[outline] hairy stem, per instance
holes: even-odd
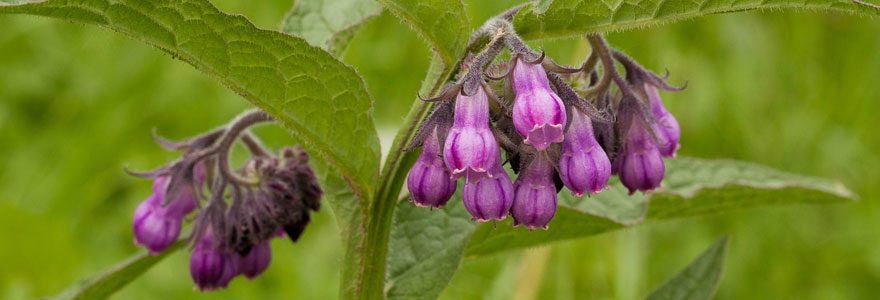
[[[262,110],[257,109],[244,113],[237,118],[229,125],[227,130],[220,142],[212,148],[218,155],[218,168],[225,178],[231,182],[238,184],[253,185],[259,183],[255,180],[249,179],[241,177],[231,171],[228,161],[228,157],[232,146],[237,138],[241,134],[249,127],[255,124],[274,120],[269,114]]]

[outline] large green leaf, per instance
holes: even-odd
[[[716,291],[721,279],[726,255],[729,236],[724,236],[709,247],[703,253],[684,269],[668,281],[649,294],[645,300],[707,300],[712,298]]]
[[[679,157],[667,161],[667,174],[663,188],[647,196],[641,194],[627,195],[625,187],[615,180],[612,184],[612,188],[590,198],[575,198],[565,189],[559,195],[559,207],[549,229],[530,231],[521,227],[512,228],[510,218],[502,222],[481,224],[469,223],[470,216],[464,211],[458,194],[441,210],[418,208],[407,202],[398,205],[391,237],[387,295],[390,299],[415,297],[415,291],[423,292],[419,297],[432,298],[438,296],[439,288],[446,285],[464,257],[479,257],[504,251],[542,245],[556,241],[589,236],[638,224],[647,219],[663,219],[724,212],[732,209],[764,205],[810,203],[836,203],[854,198],[853,194],[836,182],[790,174],[749,163],[727,160],[709,160]]]
[[[425,39],[448,67],[457,61],[461,56],[470,32],[470,23],[461,0],[376,0],[396,16],[408,24]]]
[[[175,252],[181,248],[184,242],[182,240],[177,242],[164,251],[155,256],[149,255],[147,251],[143,250],[120,263],[111,267],[97,275],[82,280],[69,287],[64,291],[51,299],[58,300],[70,300],[105,299],[145,272],[154,265],[169,255]]]
[[[627,196],[624,187],[616,180],[610,189],[590,198],[585,196],[579,199],[572,197],[568,191],[562,191],[559,195],[559,208],[547,231],[541,230],[530,231],[521,227],[499,226],[495,228],[486,224],[477,229],[467,248],[467,256],[485,255],[507,250],[535,246],[558,240],[588,236],[640,223],[644,221],[686,217],[726,212],[735,209],[768,205],[836,203],[854,199],[855,195],[838,182],[791,174],[750,163],[728,160],[712,160],[680,157],[666,161],[667,172],[662,188],[646,196],[638,194]]]
[[[225,14],[205,0],[189,0],[179,1],[91,0],[85,1],[52,0],[16,5],[0,5],[0,13],[15,13],[47,16],[64,20],[96,25],[114,30],[134,39],[140,40],[160,49],[208,74],[278,119],[298,137],[303,140],[308,151],[326,161],[343,176],[351,189],[358,195],[370,195],[378,172],[379,146],[372,118],[372,105],[361,78],[352,68],[338,61],[325,51],[309,45],[304,40],[274,31],[259,29],[242,16]]]
[[[880,16],[880,10],[854,3],[850,0],[727,0],[635,0],[631,1],[609,0],[556,0],[552,1],[542,0],[537,5],[531,4],[521,10],[516,17],[514,23],[516,30],[525,39],[536,39],[575,36],[584,34],[624,30],[662,24],[712,14],[752,10],[783,9],[791,9],[817,11],[828,10],[873,16]]]
[[[285,17],[281,29],[284,32],[301,37],[313,45],[326,49],[338,56],[344,51],[351,39],[364,22],[368,19],[378,15],[381,11],[381,7],[373,0],[336,0],[332,1],[318,0],[297,0],[292,8]]]
[[[430,209],[417,207],[408,201],[403,201],[399,204],[393,219],[389,245],[388,276],[386,286],[386,299],[436,299],[452,278],[459,265],[464,253],[466,243],[477,224],[470,221],[470,216],[462,204],[460,192],[442,209]]]

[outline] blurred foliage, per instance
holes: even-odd
[[[880,136],[876,132],[875,113],[880,110],[880,67],[880,21],[846,15],[782,12],[718,15],[642,30],[608,34],[609,42],[656,71],[671,70],[671,83],[689,83],[685,92],[664,94],[668,107],[683,125],[682,155],[712,158],[726,157],[756,162],[790,172],[839,179],[863,197],[857,204],[753,209],[724,215],[648,224],[618,232],[465,262],[442,299],[581,299],[585,298],[638,299],[683,267],[718,236],[731,233],[728,263],[717,299],[866,299],[880,293],[880,230],[880,185]],[[150,182],[125,175],[123,167],[142,171],[173,159],[177,154],[161,150],[148,136],[152,128],[170,138],[183,138],[222,124],[251,105],[203,74],[155,49],[104,30],[35,17],[0,17],[0,166],[0,299],[25,299],[56,294],[76,280],[117,262],[137,250],[131,241],[130,220],[134,208],[149,192]],[[340,245],[329,210],[323,210],[297,245],[279,239],[273,243],[274,262],[264,276],[252,282],[236,278],[228,290],[203,294],[193,290],[185,251],[175,254],[116,295],[116,299],[333,299],[337,294]],[[366,23],[343,58],[363,75],[375,104],[375,118],[386,148],[415,95],[431,57],[427,44],[405,25],[385,12]],[[277,28],[292,2],[223,0],[215,2],[221,10],[245,15],[262,28]],[[584,40],[536,41],[559,63],[577,64],[590,52]],[[519,1],[468,1],[467,8],[474,26]],[[282,129],[267,125],[256,130],[275,149],[291,142]]]

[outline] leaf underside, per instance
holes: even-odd
[[[468,17],[461,0],[376,0],[398,18],[402,20],[426,40],[433,50],[439,55],[446,66],[450,67],[461,57],[471,29]]]
[[[366,20],[379,15],[381,8],[374,0],[336,0],[332,1],[316,0],[298,0],[284,18],[280,31],[303,38],[311,44],[325,49],[339,57],[346,48],[351,39]]]

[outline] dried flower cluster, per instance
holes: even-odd
[[[467,57],[457,81],[450,85],[436,98],[424,100],[436,103],[433,113],[422,123],[420,131],[409,148],[422,147],[422,153],[410,172],[407,180],[412,202],[419,206],[442,207],[455,193],[457,180],[464,177],[463,202],[475,221],[503,220],[511,214],[514,226],[522,225],[529,229],[546,228],[557,208],[557,192],[565,185],[576,197],[604,190],[612,174],[616,174],[631,194],[636,191],[647,192],[659,187],[665,172],[663,157],[673,157],[679,146],[680,129],[676,120],[663,105],[658,90],[675,91],[682,90],[666,84],[665,79],[645,69],[623,53],[611,49],[599,35],[587,36],[594,51],[580,68],[561,67],[546,57],[529,49],[504,20],[493,20],[494,24],[483,26],[496,33],[481,53]],[[510,52],[512,59],[491,64],[504,49]],[[517,176],[513,182],[503,166],[506,162]],[[617,73],[617,62],[624,67],[625,79]],[[506,72],[498,77],[487,74],[500,71]],[[503,161],[499,145],[507,155]],[[597,65],[602,64],[600,77]]]
[[[197,208],[192,232],[188,240],[192,247],[190,270],[195,285],[203,291],[226,287],[231,280],[239,274],[251,279],[263,273],[269,266],[271,259],[270,239],[286,236],[296,242],[310,220],[310,212],[319,210],[322,191],[308,162],[309,156],[300,148],[285,148],[276,156],[267,151],[255,137],[246,132],[246,128],[257,123],[272,120],[264,111],[253,111],[244,114],[222,129],[179,142],[171,142],[155,137],[159,144],[171,150],[180,150],[184,152],[178,160],[152,171],[142,173],[130,172],[135,175],[154,179],[153,194],[140,204],[134,213],[133,228],[135,244],[145,247],[154,255],[167,249],[178,240],[184,219]],[[232,171],[227,162],[231,144],[240,139],[252,153],[244,166]]]

